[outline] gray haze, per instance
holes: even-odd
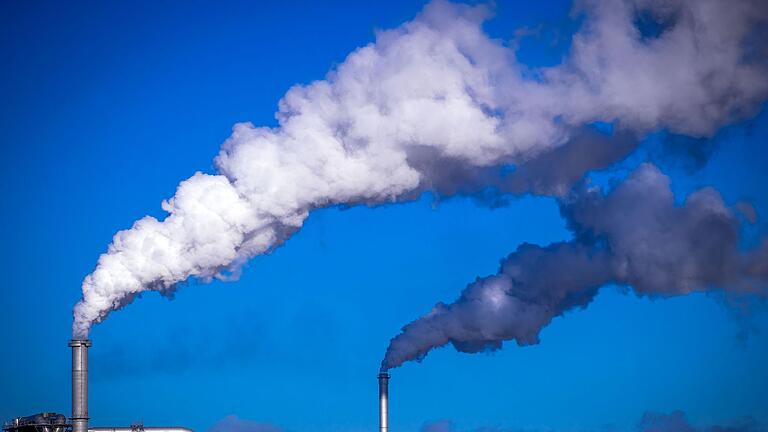
[[[757,423],[754,418],[747,417],[721,424],[702,426],[691,423],[683,411],[673,411],[669,413],[649,412],[645,413],[635,427],[627,429],[627,432],[633,431],[638,432],[765,432],[766,428]],[[461,430],[469,432],[471,430],[456,428],[454,424],[446,419],[434,422],[428,422],[421,428],[421,432],[457,432]],[[474,432],[557,432],[550,429],[531,429],[488,427],[483,427],[478,429],[470,429]],[[623,430],[613,427],[606,427],[592,430],[598,432],[619,432]]]
[[[760,426],[753,418],[748,417],[734,421],[729,424],[723,425],[714,425],[702,427],[698,427],[690,423],[685,414],[681,411],[674,411],[668,414],[664,413],[646,412],[642,418],[638,425],[638,432],[764,432],[765,428]]]
[[[234,415],[230,415],[217,422],[208,429],[208,432],[284,432],[283,429],[268,423],[263,423],[242,419]]]

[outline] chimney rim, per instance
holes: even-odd
[[[69,341],[68,346],[73,347],[77,347],[81,346],[90,347],[92,346],[92,341],[89,339],[73,339]]]

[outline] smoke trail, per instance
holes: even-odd
[[[738,248],[739,221],[733,211],[724,205],[719,194],[712,188],[701,189],[689,195],[683,205],[676,207],[668,179],[654,165],[644,164],[607,195],[598,189],[580,190],[562,202],[561,211],[574,234],[575,240],[551,244],[545,247],[524,244],[502,261],[498,274],[479,279],[468,286],[453,304],[438,303],[428,314],[405,326],[401,334],[393,338],[382,363],[382,369],[397,367],[406,361],[423,359],[431,349],[450,344],[463,353],[500,348],[504,341],[514,340],[520,345],[537,344],[540,330],[568,310],[586,307],[596,295],[601,286],[612,283],[630,286],[638,295],[671,296],[716,289],[763,295],[768,294],[768,241],[754,251],[740,252]]]
[[[720,125],[752,112],[768,92],[762,60],[763,40],[753,37],[757,24],[767,16],[765,4],[758,1],[678,1],[652,2],[640,0],[620,2],[582,2],[578,9],[586,18],[567,58],[557,67],[533,70],[517,62],[514,50],[482,32],[482,22],[490,16],[487,8],[431,2],[413,21],[377,35],[376,42],[355,51],[323,80],[291,88],[279,103],[278,128],[263,128],[247,123],[237,124],[216,158],[217,175],[197,173],[179,185],[175,196],[161,205],[168,214],[163,221],[147,216],[116,236],[82,285],[83,298],[74,308],[73,334],[83,338],[92,326],[145,290],[172,292],[179,283],[191,277],[206,280],[236,276],[238,268],[249,259],[277,247],[299,229],[311,210],[334,205],[376,204],[413,199],[427,189],[446,194],[472,192],[484,186],[498,187],[501,192],[561,194],[586,171],[627,153],[635,144],[627,140],[616,149],[600,143],[600,153],[559,151],[573,145],[589,146],[592,141],[579,140],[585,125],[597,120],[619,122],[624,130],[636,133],[663,127],[679,134],[711,135]],[[638,30],[634,19],[644,10],[668,24],[653,38]],[[476,183],[456,185],[452,177],[457,170]],[[510,177],[501,175],[509,165],[518,168]],[[572,169],[549,166],[559,160]],[[574,154],[582,156],[570,166]]]

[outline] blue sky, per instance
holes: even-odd
[[[326,5],[285,1],[224,4],[160,2],[141,4],[10,2],[0,5],[0,92],[2,207],[0,226],[4,274],[0,379],[4,386],[0,415],[4,419],[41,411],[69,412],[69,380],[71,307],[80,297],[79,286],[115,233],[147,213],[162,218],[161,201],[172,195],[178,182],[197,171],[213,172],[212,160],[236,121],[273,126],[277,101],[291,85],[317,80],[355,48],[373,41],[375,29],[394,27],[414,16],[424,4],[402,1],[379,5],[337,1]],[[416,202],[375,208],[325,209],[312,214],[302,230],[274,253],[253,259],[238,282],[190,283],[170,301],[151,292],[98,326],[92,331],[90,411],[93,425],[180,424],[202,431],[226,415],[272,423],[293,431],[356,431],[376,428],[376,373],[387,343],[401,327],[440,301],[452,301],[467,283],[496,271],[499,260],[522,242],[543,244],[569,238],[553,199],[526,197],[500,209],[486,209],[463,197],[436,203],[427,195]],[[426,421],[450,419],[463,430],[483,426],[574,430],[633,426],[644,411],[684,410],[694,423],[707,424],[748,416],[768,424],[768,313],[758,304],[746,324],[713,295],[699,294],[667,300],[638,298],[608,287],[587,309],[568,313],[543,331],[540,345],[522,348],[509,344],[498,353],[467,355],[445,348],[394,371],[391,386],[391,424],[399,430],[416,430]],[[729,203],[750,198],[760,215],[767,215],[768,112],[718,132],[711,161],[695,172],[676,162],[657,160],[679,196],[704,185],[715,185]],[[522,43],[520,59],[530,65],[557,64],[576,25],[569,18],[569,2],[534,5],[500,1],[486,31],[507,40],[517,27],[543,25],[542,36]],[[657,135],[619,168],[624,170],[650,157]],[[746,243],[768,228],[761,221],[745,230]]]

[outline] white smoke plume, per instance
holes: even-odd
[[[204,280],[230,277],[247,260],[281,245],[300,228],[311,210],[336,205],[371,205],[411,199],[428,190],[443,194],[475,192],[485,186],[497,186],[501,192],[563,194],[585,171],[608,164],[631,150],[634,140],[624,140],[618,150],[603,142],[593,161],[579,152],[559,151],[575,142],[588,146],[593,141],[580,139],[586,125],[595,121],[617,122],[630,136],[663,127],[677,133],[706,136],[724,124],[753,112],[768,93],[762,38],[756,28],[766,17],[766,4],[760,1],[666,1],[580,1],[574,9],[586,18],[561,66],[533,69],[518,62],[513,46],[485,35],[481,24],[490,16],[489,9],[434,1],[412,21],[377,35],[375,42],[353,52],[323,80],[291,88],[279,103],[279,127],[267,128],[238,123],[216,158],[217,175],[197,173],[179,185],[174,197],[161,204],[168,215],[162,220],[147,216],[117,234],[82,286],[82,299],[74,308],[73,336],[86,337],[92,325],[148,289],[169,293],[189,277]],[[642,12],[662,24],[660,34],[646,35],[635,23]],[[500,166],[514,166],[520,169],[502,183],[498,181]],[[564,168],[574,154],[582,155],[569,170]],[[470,184],[456,184],[456,172],[466,177]]]
[[[713,188],[704,188],[689,195],[683,205],[677,207],[667,177],[651,164],[643,164],[608,195],[597,189],[579,190],[561,202],[561,211],[574,234],[575,240],[551,244],[545,247],[525,243],[502,261],[498,274],[479,279],[468,286],[453,304],[438,303],[429,313],[404,327],[401,334],[392,339],[381,369],[397,367],[406,361],[423,359],[430,350],[451,343],[458,351],[469,352],[498,349],[504,341],[514,340],[520,345],[537,344],[540,330],[555,318],[572,309],[587,307],[603,285],[614,283],[630,287],[639,295],[664,297],[687,294],[696,291],[723,290],[736,293],[766,296],[768,292],[768,240],[756,249],[744,253],[738,248],[740,222],[734,211],[725,206],[719,194]]]

